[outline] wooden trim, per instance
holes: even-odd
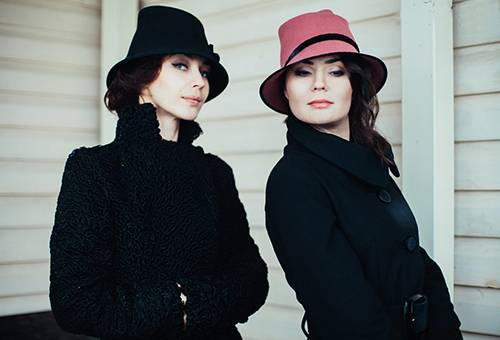
[[[33,73],[39,72],[43,73],[72,75],[89,78],[98,78],[99,73],[99,69],[97,66],[87,65],[72,64],[61,62],[54,62],[29,58],[17,58],[0,56],[0,70],[5,69],[15,69],[32,71]]]
[[[100,90],[101,98],[99,99],[100,105],[100,140],[101,144],[108,143],[114,139],[116,119],[114,115],[109,112],[105,106],[102,99],[107,89],[106,82],[106,77],[109,70],[115,63],[121,60],[126,56],[131,40],[136,28],[137,16],[139,5],[139,0],[102,0],[101,23],[101,92]]]
[[[93,13],[98,14],[101,8],[100,0],[47,0],[43,1],[35,0],[2,0],[2,2],[11,3],[17,5],[22,5],[30,7],[34,7],[52,9],[74,12],[81,12],[86,14]]]
[[[0,23],[0,35],[8,37],[20,37],[26,39],[37,40],[49,43],[52,42],[60,42],[73,44],[75,45],[98,46],[98,36],[92,34],[79,32],[56,31],[45,28]]]
[[[65,94],[62,97],[60,94],[47,92],[12,89],[0,89],[0,100],[2,103],[11,102],[17,102],[21,100],[25,103],[48,104],[52,104],[61,106],[64,105],[72,105],[70,106],[79,105],[90,105],[97,102],[98,98],[94,96],[70,94]]]
[[[402,57],[401,61],[402,75],[402,157],[403,191],[411,206],[419,223],[421,244],[441,267],[453,298],[454,234],[454,145],[453,32],[452,0],[438,1],[401,1]]]

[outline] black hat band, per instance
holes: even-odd
[[[343,41],[351,45],[359,52],[359,48],[355,41],[347,36],[340,34],[330,33],[316,36],[304,41],[298,46],[294,49],[286,61],[284,65],[286,66],[293,58],[303,50],[309,46],[316,43],[327,40],[338,40]]]

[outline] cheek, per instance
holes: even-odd
[[[208,80],[209,79],[205,80],[205,84],[201,92],[202,92],[202,95],[205,100],[208,96],[210,91],[210,84]]]
[[[340,101],[341,105],[339,107],[343,113],[347,115],[349,113],[352,102],[352,93],[349,91],[345,91],[340,99]]]
[[[154,85],[150,88],[158,95],[162,94],[170,88],[172,83],[173,83],[172,79],[172,75],[167,76],[164,71],[155,81],[152,85]]]
[[[345,97],[350,101],[352,97],[352,92],[353,92],[351,87],[349,83],[349,86],[345,93]]]
[[[288,100],[291,106],[301,105],[307,101],[305,99],[306,97],[308,87],[305,83],[305,82],[298,80],[291,80],[286,83],[287,94]]]
[[[167,86],[163,84],[158,84],[160,85],[152,89],[152,93],[153,97],[159,104],[164,105],[170,101],[170,98],[172,94],[172,90]]]
[[[337,89],[339,89],[338,93],[337,91],[338,98],[346,102],[346,103],[350,103],[352,98],[352,88],[349,81],[348,80],[340,84],[337,85]]]
[[[345,103],[345,105],[349,105],[350,106],[352,99],[352,91],[346,91],[344,94],[343,99]]]
[[[174,103],[178,92],[172,85],[171,79],[166,79],[163,77],[159,78],[150,86],[151,96],[153,103],[167,111],[171,108]]]

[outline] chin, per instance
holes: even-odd
[[[304,122],[309,124],[320,125],[327,125],[336,123],[343,119],[345,117],[339,117],[339,116],[332,113],[324,112],[326,113],[316,112],[312,112],[310,113],[306,113],[305,115],[301,115],[297,117],[300,120]]]
[[[199,112],[197,111],[195,112],[183,112],[182,114],[178,115],[178,118],[183,119],[181,120],[191,121],[195,120],[197,117]]]

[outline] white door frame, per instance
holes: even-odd
[[[419,226],[421,244],[441,267],[453,299],[454,235],[454,140],[453,29],[452,0],[401,0],[402,78],[402,183],[403,191],[416,216]]]
[[[131,40],[136,29],[137,17],[139,6],[139,0],[102,0],[101,9],[101,45],[100,90],[101,97],[100,106],[100,143],[103,144],[110,142],[114,139],[116,122],[116,117],[108,111],[103,102],[103,98],[107,88],[105,80],[108,72],[115,63],[121,60],[126,56]]]

